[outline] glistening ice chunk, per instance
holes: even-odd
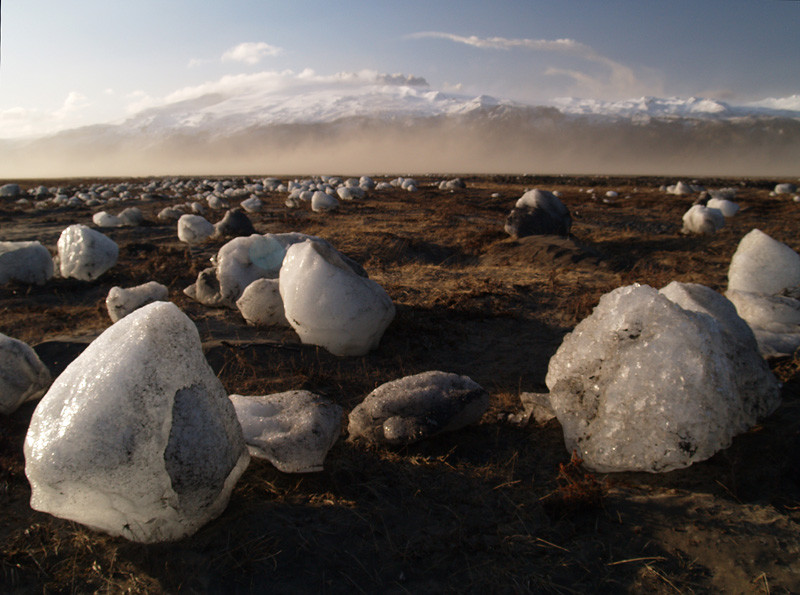
[[[157,301],[166,301],[168,294],[167,288],[163,285],[153,281],[144,284],[126,289],[116,286],[110,289],[106,299],[106,304],[109,315],[112,321],[115,322],[139,308],[150,303]]]
[[[63,230],[57,243],[60,271],[62,277],[71,277],[85,281],[94,280],[116,264],[118,256],[118,246],[114,241],[101,233],[79,224],[69,226]]]
[[[322,470],[325,457],[340,435],[342,412],[341,407],[313,393],[298,390],[263,396],[230,395],[243,431],[251,456],[268,459],[277,469],[286,473],[304,473]]]
[[[395,316],[395,307],[385,290],[372,280],[357,275],[332,246],[320,242],[306,241],[289,247],[279,277],[279,286],[287,320],[298,334],[302,342],[321,346],[336,355],[363,355],[377,346],[385,330]]]
[[[598,471],[668,471],[700,461],[729,446],[734,436],[746,430],[777,407],[779,399],[778,383],[758,353],[752,335],[736,320],[728,300],[708,288],[694,285],[672,284],[660,293],[649,286],[623,286],[603,296],[593,313],[568,334],[550,362],[546,382],[551,392],[551,404],[563,428],[567,451],[577,450],[587,466]]]
[[[440,371],[430,371],[388,382],[375,389],[349,415],[348,431],[351,440],[358,439],[375,444],[403,445],[412,443],[440,433],[456,430],[479,421],[489,406],[489,395],[481,386],[468,377]]]
[[[50,384],[51,378],[49,371],[31,347],[22,341],[0,334],[0,413],[7,415],[13,413],[24,401],[36,399],[42,395]]]
[[[23,283],[42,285],[52,277],[54,272],[54,262],[49,252],[39,241],[27,241],[23,242],[0,242],[0,285],[13,280]]]
[[[192,533],[224,510],[234,485],[250,461],[239,423],[224,389],[203,356],[196,326],[172,303],[158,302],[142,307],[108,328],[60,375],[34,411],[25,443],[26,473],[32,487],[31,507],[139,542],[173,541]]]
[[[776,294],[786,289],[800,285],[800,256],[788,246],[774,239],[757,229],[754,229],[742,238],[732,258],[728,273],[728,289],[755,293]]]

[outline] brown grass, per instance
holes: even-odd
[[[799,205],[767,195],[771,182],[751,181],[740,192],[741,213],[713,238],[681,236],[679,219],[693,199],[663,195],[657,189],[664,179],[467,177],[468,189],[450,194],[426,184],[417,194],[395,189],[343,205],[330,216],[284,208],[282,195],[267,196],[265,212],[251,217],[260,232],[300,231],[324,237],[363,266],[394,300],[398,313],[376,350],[363,357],[337,358],[318,347],[301,345],[292,331],[246,327],[237,311],[206,309],[181,293],[222,243],[189,249],[177,242],[174,226],[156,224],[155,214],[172,200],[142,204],[149,226],[106,232],[121,245],[119,264],[93,284],[56,279],[42,287],[0,287],[0,331],[35,345],[48,341],[88,341],[110,324],[103,300],[112,285],[130,286],[153,279],[168,285],[171,297],[197,324],[210,363],[230,393],[261,394],[305,388],[330,397],[348,412],[372,389],[388,380],[430,369],[467,374],[491,392],[491,406],[479,425],[400,449],[369,448],[341,440],[331,450],[322,473],[285,475],[264,461],[254,460],[236,487],[226,512],[193,535],[176,543],[142,546],[31,510],[21,446],[35,403],[0,421],[0,591],[11,593],[161,592],[388,593],[493,592],[511,593],[660,592],[798,592],[800,588],[795,572],[800,518],[800,389],[797,359],[785,358],[772,364],[784,385],[784,403],[775,414],[708,461],[668,474],[591,475],[565,450],[558,422],[520,427],[507,420],[521,409],[519,392],[543,392],[548,361],[566,333],[589,314],[603,294],[623,284],[638,282],[660,287],[675,279],[724,289],[729,260],[743,234],[756,226],[798,251]],[[524,189],[537,186],[561,192],[575,219],[571,241],[511,240],[502,231],[503,218]],[[90,210],[35,213],[0,203],[0,239],[43,237],[52,249],[60,229],[73,222],[90,222]],[[615,189],[621,196],[613,205],[594,200],[578,188]],[[738,181],[707,181],[714,188]]]

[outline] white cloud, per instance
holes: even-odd
[[[224,63],[228,61],[239,62],[253,65],[259,63],[265,56],[275,56],[279,55],[283,52],[282,48],[270,45],[264,42],[243,42],[223,53],[221,59]]]
[[[662,90],[660,82],[640,80],[631,68],[599,53],[589,46],[572,39],[520,39],[497,37],[482,38],[475,36],[463,36],[442,32],[420,32],[407,36],[413,39],[431,38],[442,39],[482,49],[501,50],[523,49],[564,54],[600,66],[605,69],[602,73],[590,74],[581,69],[565,69],[552,67],[545,70],[545,74],[566,76],[573,81],[577,93],[586,93],[596,96],[628,97],[644,94],[660,94]]]
[[[11,138],[37,135],[54,132],[79,125],[84,123],[82,115],[92,104],[85,95],[76,91],[70,91],[59,107],[52,110],[16,107],[0,110],[0,128],[3,138]]]

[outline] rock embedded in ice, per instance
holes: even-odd
[[[240,298],[236,301],[236,305],[245,320],[250,324],[260,326],[290,326],[285,316],[283,304],[279,290],[279,281],[275,279],[265,279],[256,279],[245,288]]]
[[[184,214],[178,220],[177,234],[180,241],[192,244],[202,243],[209,239],[215,232],[215,228],[213,224],[200,215]]]
[[[717,209],[722,212],[723,216],[728,218],[736,215],[739,209],[739,205],[736,203],[726,199],[716,198],[712,197],[707,202],[706,207]]]
[[[682,233],[695,234],[710,235],[715,233],[725,225],[725,218],[721,210],[700,205],[693,205],[683,216],[683,224]]]
[[[315,191],[312,196],[311,201],[311,207],[314,212],[326,212],[335,210],[338,208],[339,204],[338,200],[334,197],[322,191]]]
[[[546,382],[551,392],[551,403],[562,426],[568,451],[576,450],[587,467],[599,471],[640,471],[659,472],[680,468],[705,459],[729,446],[734,436],[745,431],[779,405],[779,385],[756,350],[754,338],[733,315],[731,305],[724,297],[703,286],[672,284],[660,292],[648,286],[623,286],[603,296],[592,314],[575,327],[550,361]]]
[[[516,202],[515,207],[508,216],[505,223],[505,230],[508,234],[518,238],[534,235],[569,235],[572,219],[568,209],[560,199],[550,192],[536,189],[527,192]]]
[[[777,294],[786,289],[800,285],[800,256],[789,247],[757,229],[754,229],[743,237],[732,257],[728,273],[728,289],[748,292],[768,294]]]
[[[157,302],[141,308],[108,328],[58,377],[35,410],[25,441],[26,474],[32,486],[31,507],[139,542],[172,541],[191,534],[223,511],[235,484],[250,460],[233,406],[202,352],[199,335],[193,323],[173,303]]]
[[[39,241],[22,241],[20,242],[0,242],[0,285],[13,281],[22,283],[42,285],[52,278],[54,273],[54,263],[49,251]]]
[[[372,280],[358,275],[329,244],[311,240],[289,246],[280,273],[280,293],[284,303],[286,318],[304,343],[318,345],[339,356],[363,355],[376,347],[395,314],[394,304],[383,288]]]
[[[219,282],[217,278],[217,271],[216,267],[208,267],[199,273],[196,282],[184,289],[184,294],[197,301],[205,305],[213,307],[221,307],[227,305],[223,301],[220,292]]]
[[[429,371],[387,382],[375,389],[350,413],[348,429],[350,440],[363,440],[371,444],[405,445],[445,432],[453,431],[478,422],[488,408],[490,395],[478,384],[468,377],[440,371]]]
[[[120,218],[105,211],[99,211],[92,216],[92,222],[99,227],[104,228],[109,228],[118,227],[122,225]]]
[[[8,415],[12,413],[24,402],[38,398],[44,394],[51,382],[51,376],[49,370],[41,361],[35,352],[28,344],[0,333],[0,414]]]
[[[75,224],[68,227],[61,233],[57,243],[60,273],[62,277],[66,278],[70,277],[86,281],[94,280],[116,264],[118,256],[118,246],[114,241],[101,233],[79,224]]]
[[[305,473],[321,471],[326,456],[341,434],[342,410],[340,406],[308,391],[298,390],[262,396],[229,395],[242,428],[245,441],[252,456],[269,460],[276,468],[285,473]]]
[[[109,315],[112,321],[115,322],[147,304],[157,301],[166,301],[168,297],[168,290],[163,284],[153,281],[144,284],[126,289],[116,286],[110,289],[106,299],[106,304]]]
[[[225,214],[222,220],[221,220],[214,225],[215,229],[215,237],[228,237],[249,236],[256,233],[252,223],[245,213],[238,209],[230,209]]]

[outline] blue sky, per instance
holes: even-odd
[[[433,90],[470,95],[486,94],[529,103],[545,103],[557,97],[620,99],[643,96],[705,96],[736,103],[800,94],[800,2],[793,0],[503,0],[492,2],[465,0],[345,1],[156,0],[8,0],[2,4],[2,62],[0,66],[0,138],[50,132],[79,125],[121,120],[144,107],[161,104],[202,85],[219,85],[226,77],[272,72],[288,85],[300,73],[312,71],[321,79],[342,72],[401,73],[425,78]]]

